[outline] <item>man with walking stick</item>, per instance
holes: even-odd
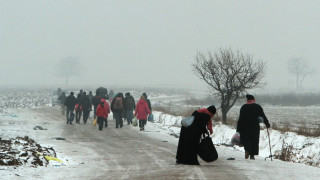
[[[245,159],[248,159],[250,155],[250,160],[255,160],[254,155],[258,155],[259,153],[259,145],[260,127],[259,123],[262,122],[266,125],[267,128],[271,128],[268,120],[264,113],[263,109],[260,105],[255,103],[255,99],[254,96],[248,94],[247,96],[246,94],[247,102],[241,108],[239,118],[237,124],[237,130],[240,134],[240,143],[244,146],[245,152]],[[270,144],[270,137],[269,139],[269,146]],[[271,150],[270,148],[270,152],[271,154]]]

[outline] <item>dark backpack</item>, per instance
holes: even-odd
[[[114,101],[115,101],[114,105],[114,109],[118,109],[116,110],[121,109],[123,108],[123,101],[122,97],[116,97]]]
[[[133,109],[134,107],[135,103],[133,99],[134,98],[129,97],[126,101],[126,109]]]

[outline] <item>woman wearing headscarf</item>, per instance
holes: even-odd
[[[266,126],[267,128],[271,127],[268,120],[264,113],[263,109],[260,105],[255,103],[255,99],[254,96],[247,94],[249,95],[246,95],[247,100],[246,104],[243,105],[240,110],[239,118],[237,124],[237,130],[240,134],[240,143],[244,146],[245,152],[245,159],[248,159],[250,154],[250,159],[253,160],[255,159],[254,156],[259,154],[259,138],[260,132],[259,117],[263,117],[263,122]]]
[[[191,115],[194,116],[194,120],[192,124],[188,127],[186,127],[182,126],[181,128],[179,140],[176,157],[176,161],[178,164],[199,165],[200,165],[197,158],[197,153],[201,135],[208,132],[209,129],[211,135],[212,133],[212,118],[216,112],[216,108],[212,105],[207,108],[203,108],[195,111]]]

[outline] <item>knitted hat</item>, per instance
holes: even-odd
[[[247,94],[246,96],[247,100],[251,100],[255,99],[253,95]]]
[[[213,114],[217,113],[216,112],[216,109],[214,105],[212,105],[208,107],[207,110]]]

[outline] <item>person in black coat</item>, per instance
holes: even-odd
[[[67,125],[68,123],[71,124],[72,124],[73,119],[71,117],[72,113],[74,116],[74,113],[75,105],[77,101],[75,97],[74,98],[74,93],[72,92],[70,92],[70,95],[66,98],[65,103],[64,101],[66,107],[67,107],[66,117],[67,121]]]
[[[115,117],[116,121],[116,128],[122,128],[123,126],[123,112],[125,107],[124,106],[124,100],[123,93],[121,92],[119,92],[113,100],[111,104],[111,110],[113,113]]]
[[[101,102],[101,98],[100,93],[99,91],[96,91],[96,94],[93,98],[92,103],[94,107],[94,119],[96,119],[96,111],[98,106]]]
[[[134,109],[135,111],[136,105],[135,100],[133,96],[128,92],[125,95],[124,101],[125,107],[125,112],[128,125],[132,124],[133,114]]]
[[[65,92],[62,92],[58,99],[59,101],[60,99],[61,113],[63,115],[65,115],[65,110],[66,112],[65,105],[65,101],[67,97],[66,96]]]
[[[89,91],[88,97],[90,102],[90,107],[91,111],[89,112],[89,120],[90,118],[90,113],[92,111],[93,99],[94,95],[93,97],[92,91]]]
[[[258,155],[259,153],[259,139],[260,133],[259,116],[263,118],[263,123],[267,126],[265,127],[270,128],[270,125],[268,120],[264,113],[263,109],[260,105],[255,103],[255,99],[254,96],[250,95],[246,95],[247,101],[247,103],[242,106],[240,110],[239,118],[237,124],[237,130],[240,134],[240,143],[244,146],[245,152],[245,159],[248,159],[250,154],[250,159],[255,160],[254,155]]]
[[[83,115],[83,120],[84,124],[86,124],[89,116],[89,114],[91,110],[91,104],[89,98],[86,94],[86,92],[83,92],[82,102],[81,105],[82,103]]]
[[[205,133],[208,133],[207,125],[210,124],[209,122],[216,112],[216,108],[212,105],[207,108],[200,109],[193,112],[191,116],[194,116],[194,120],[190,127],[186,127],[182,126],[181,128],[178,145],[177,150],[176,159],[176,163],[179,164],[196,165],[200,165],[197,158],[197,153],[200,141],[201,135]]]

